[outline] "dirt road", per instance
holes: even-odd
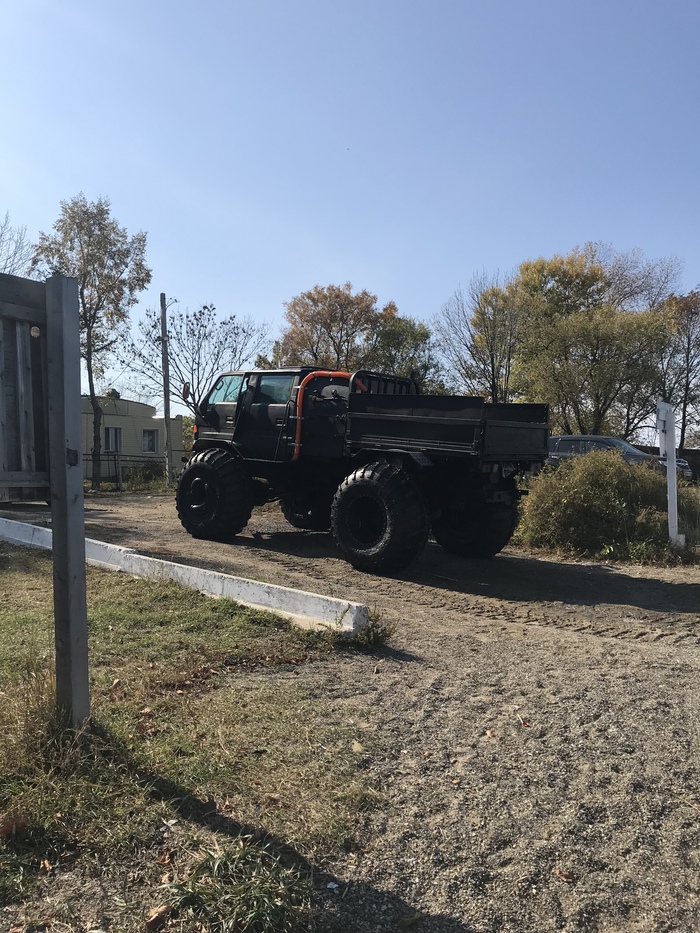
[[[328,889],[328,928],[371,933],[394,930],[537,933],[548,931],[697,931],[700,927],[700,568],[627,567],[548,559],[509,549],[489,563],[452,558],[433,543],[408,571],[388,578],[358,573],[338,557],[329,534],[294,531],[273,505],[256,511],[247,530],[231,545],[195,541],[179,526],[170,497],[87,497],[87,536],[135,548],[145,554],[364,602],[397,628],[389,646],[373,654],[345,656],[302,672],[328,715],[347,720],[351,707],[359,739],[378,751],[361,762],[383,793],[383,804],[363,817],[359,847],[330,865],[339,887]],[[42,521],[42,512],[28,506],[1,514],[26,521]]]

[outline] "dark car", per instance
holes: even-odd
[[[662,469],[657,459],[647,454],[625,441],[614,437],[591,435],[555,435],[550,438],[549,447],[549,456],[547,462],[550,466],[556,466],[562,461],[597,450],[617,450],[626,462],[633,464],[647,464],[658,470]]]
[[[676,467],[677,475],[687,480],[692,480],[693,476],[692,470],[687,460],[682,458],[676,457]],[[665,471],[667,467],[666,458],[659,457],[659,462]]]

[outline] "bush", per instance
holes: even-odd
[[[648,467],[627,464],[617,452],[597,451],[562,463],[556,470],[546,469],[531,481],[529,495],[525,498],[515,540],[523,544],[578,555],[613,557],[617,559],[642,561],[661,560],[671,556],[668,540],[667,490],[665,476]],[[679,530],[686,535],[685,556],[691,557],[700,539],[700,496],[696,488],[683,486],[679,488]]]

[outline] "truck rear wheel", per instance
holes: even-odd
[[[356,568],[372,572],[395,570],[405,567],[422,551],[427,539],[429,525],[426,507],[419,487],[406,471],[389,463],[377,462],[360,468],[346,478],[340,486],[334,498],[332,508],[332,530],[335,542],[345,559]]]
[[[253,509],[253,499],[251,482],[242,462],[226,451],[219,449],[209,449],[195,454],[189,461],[180,478],[176,493],[176,507],[181,523],[193,537],[215,540],[227,540],[235,536],[246,526]]]
[[[332,495],[314,494],[307,491],[303,491],[285,496],[280,500],[280,506],[286,520],[294,527],[307,530],[328,531],[331,526],[331,513]]]
[[[489,558],[500,552],[508,543],[517,524],[518,514],[516,505],[495,504],[482,506],[472,510],[462,509],[444,512],[432,521],[432,533],[437,543],[450,553],[469,558]]]

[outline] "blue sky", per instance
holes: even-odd
[[[83,191],[89,200],[109,196],[114,216],[131,232],[146,230],[153,283],[139,307],[156,307],[161,290],[191,308],[210,301],[224,314],[252,315],[280,327],[284,301],[315,285],[351,283],[397,303],[400,313],[428,321],[459,287],[481,272],[509,272],[526,259],[565,253],[589,240],[607,242],[620,251],[641,248],[647,258],[678,257],[685,265],[679,288],[686,292],[700,283],[700,55],[700,5],[694,0],[433,0],[429,3],[404,0],[122,0],[5,0],[0,7],[2,114],[0,134],[0,209],[33,238],[52,227],[63,201]]]

